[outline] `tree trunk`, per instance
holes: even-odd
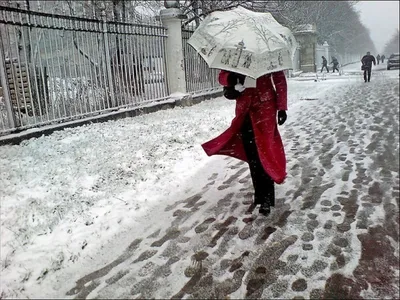
[[[192,0],[192,7],[194,15],[197,16],[199,16],[200,12],[199,11],[199,0]],[[195,18],[196,28],[200,25],[200,19],[197,17]]]

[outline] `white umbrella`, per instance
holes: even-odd
[[[282,70],[292,69],[292,59],[297,46],[296,41],[291,31],[287,28],[279,24],[270,13],[259,13],[251,11],[241,7],[236,8],[228,11],[219,11],[210,13],[195,31],[188,42],[203,58],[210,68],[215,68],[225,70],[232,71],[252,77],[256,79],[262,75]]]

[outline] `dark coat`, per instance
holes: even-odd
[[[337,59],[336,58],[332,58],[332,62],[330,62],[334,65],[338,65],[339,63]]]
[[[208,156],[215,155],[226,155],[248,162],[240,135],[241,128],[246,117],[250,116],[256,144],[261,162],[266,172],[275,182],[279,184],[283,182],[286,176],[286,159],[283,144],[278,130],[277,121],[277,110],[287,110],[287,85],[285,75],[283,71],[265,75],[257,79],[256,88],[247,88],[236,101],[235,117],[232,121],[231,126],[224,132],[217,137],[203,144],[202,146]],[[221,71],[219,78],[220,85],[227,86],[235,82],[229,82],[229,71]]]
[[[323,66],[327,66],[327,60],[324,56],[322,59],[323,59],[322,64]]]
[[[374,56],[372,55],[365,55],[361,60],[362,64],[367,67],[370,68],[372,68],[372,62],[375,66],[376,65],[376,61]]]

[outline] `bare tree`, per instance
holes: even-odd
[[[228,10],[240,5],[252,10],[262,12],[270,12],[278,21],[295,32],[299,25],[312,23],[316,25],[318,42],[322,44],[325,40],[338,51],[364,52],[365,47],[374,52],[375,49],[367,28],[363,25],[354,6],[360,1],[327,1],[319,0],[313,1],[301,0],[295,1],[283,0],[179,0],[181,11],[189,18],[181,25],[184,27],[190,24],[197,26],[211,12],[219,10]],[[118,21],[138,23],[151,21],[163,7],[163,1],[153,0],[146,1],[138,0],[107,0],[101,1],[89,0],[73,1],[75,9],[74,13],[77,17],[84,15],[88,17],[100,20],[104,11],[106,21]],[[37,0],[44,4],[44,12],[52,12],[64,10],[65,1],[51,1]],[[28,0],[13,1],[9,0],[0,0],[1,2],[10,5]]]
[[[124,0],[108,0],[104,1],[88,0],[80,1],[84,10],[86,11],[86,15],[93,19],[102,20],[102,12],[104,12],[106,21],[114,21],[138,23],[147,22],[151,19],[155,18],[163,7],[163,3],[161,1],[153,0],[146,1],[138,0],[132,0],[128,1]]]
[[[373,51],[374,47],[367,28],[361,23],[360,18],[354,7],[359,1],[312,1],[300,0],[296,1],[284,0],[251,0],[247,1],[241,0],[224,1],[220,0],[186,0],[180,2],[182,12],[189,17],[183,24],[183,27],[194,23],[197,27],[202,19],[210,13],[214,11],[231,9],[239,5],[252,10],[260,12],[270,12],[277,20],[280,23],[295,31],[302,25],[307,24],[315,24],[317,28],[317,38],[319,43],[326,41],[334,48],[338,51],[358,53],[367,47]]]
[[[278,21],[291,29],[295,31],[299,25],[309,23],[315,24],[317,28],[317,36],[319,44],[326,41],[339,52],[344,51],[358,52],[367,47],[374,47],[370,37],[368,29],[361,23],[360,18],[354,6],[358,1],[306,1],[274,1],[278,8],[271,12]]]
[[[198,27],[202,19],[212,12],[217,11],[229,10],[240,5],[248,5],[251,1],[241,0],[234,0],[230,1],[226,0],[187,0],[180,2],[180,8],[183,14],[189,18],[181,25],[184,27],[194,22],[196,27]]]
[[[72,32],[73,38],[73,42],[74,46],[82,56],[84,56],[93,66],[98,67],[98,65],[87,53],[82,50],[78,43],[76,33],[75,31]],[[73,4],[75,3],[71,0],[66,0],[66,2],[68,6],[70,11],[70,15],[75,16],[76,16],[76,10]]]
[[[397,28],[397,30],[392,36],[388,42],[385,46],[384,52],[387,56],[388,55],[395,53],[399,53],[400,52],[399,47],[400,40],[399,39],[399,31]]]

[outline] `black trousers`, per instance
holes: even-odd
[[[329,71],[328,66],[327,65],[323,65],[321,69],[321,73],[325,67],[328,73]]]
[[[274,182],[271,178],[265,171],[261,163],[259,156],[257,147],[255,141],[254,132],[252,127],[251,120],[248,114],[245,119],[241,128],[241,135],[244,148],[249,165],[252,180],[255,193],[255,204],[263,204],[265,203],[270,206],[275,206],[275,195]]]
[[[339,73],[338,65],[335,65],[334,63],[332,70],[333,68],[333,73],[334,73],[336,69]]]
[[[371,74],[371,68],[368,67],[364,67],[364,79],[366,83],[367,81],[370,82]]]

